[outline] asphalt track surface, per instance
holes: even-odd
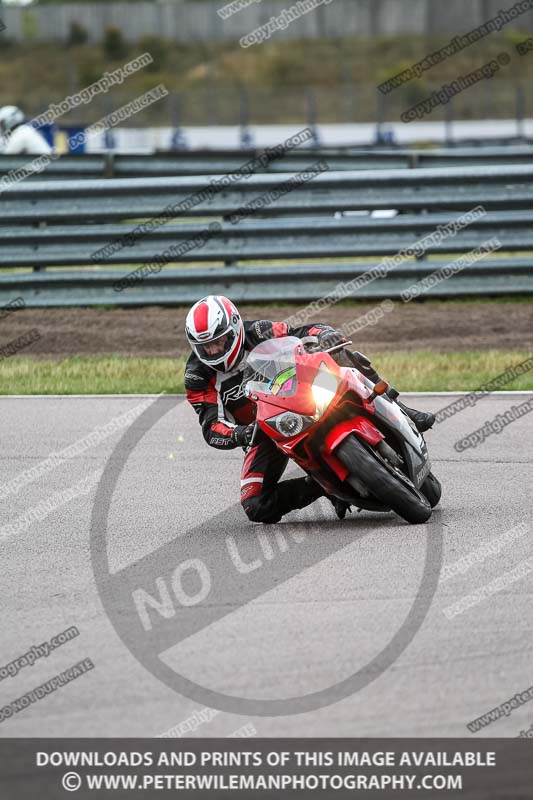
[[[439,425],[426,436],[435,472],[444,484],[442,503],[428,526],[408,526],[392,514],[359,513],[339,523],[325,500],[287,517],[278,527],[249,524],[237,502],[242,452],[221,453],[206,447],[194,414],[182,398],[166,398],[165,410],[130,452],[111,500],[106,544],[112,570],[132,569],[132,585],[141,580],[155,592],[157,576],[166,581],[184,556],[193,558],[197,543],[205,554],[220,552],[231,536],[243,562],[255,568],[246,573],[212,575],[211,625],[193,605],[184,611],[198,629],[186,638],[172,635],[175,622],[150,609],[153,630],[164,627],[159,649],[167,666],[214,691],[268,701],[316,692],[365,667],[396,633],[419,590],[428,537],[443,531],[443,564],[451,564],[523,522],[530,531],[448,580],[440,582],[423,623],[408,646],[388,669],[370,676],[364,689],[331,704],[302,714],[257,715],[222,711],[197,727],[194,736],[225,736],[250,723],[259,736],[515,736],[533,724],[533,701],[472,735],[465,724],[530,687],[533,639],[532,571],[450,620],[444,613],[446,607],[531,557],[532,438],[533,414],[523,417],[477,447],[458,454],[452,444],[529,395],[494,394]],[[0,667],[74,624],[81,635],[0,682],[0,709],[87,656],[96,668],[0,722],[0,736],[156,736],[186,721],[208,703],[184,697],[154,676],[127,648],[104,610],[91,564],[90,527],[95,489],[73,499],[22,531],[0,539],[2,573]],[[142,402],[138,397],[18,398],[0,397],[0,485]],[[43,500],[105,465],[124,431],[66,461],[0,503],[0,526],[4,526]],[[455,398],[448,396],[411,396],[411,405],[437,411]],[[164,552],[168,573],[146,575],[152,552]],[[119,626],[132,620],[126,601],[115,596]],[[244,603],[245,579],[259,587],[254,598]],[[199,590],[193,579],[182,590],[190,595]],[[279,552],[279,532],[283,533],[289,552]],[[290,554],[293,572],[288,576],[286,564]],[[155,646],[149,636],[140,648]]]

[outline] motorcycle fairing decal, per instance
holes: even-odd
[[[273,395],[282,395],[286,396],[290,394],[293,394],[296,389],[296,367],[289,367],[278,374],[271,382],[268,388]]]

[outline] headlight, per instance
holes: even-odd
[[[310,417],[288,411],[266,420],[267,423],[285,437],[288,438],[299,434],[303,429],[308,427],[316,421]]]
[[[285,437],[290,437],[299,434],[303,428],[304,421],[301,415],[290,412],[287,412],[280,415],[275,418],[275,424],[278,431]]]
[[[324,414],[337,391],[338,387],[338,380],[329,370],[320,368],[318,373],[312,385],[312,392],[316,405],[316,411],[315,418],[319,418]]]

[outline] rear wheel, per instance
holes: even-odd
[[[420,491],[429,501],[433,509],[437,505],[441,498],[442,488],[439,480],[430,472],[421,486]]]
[[[349,470],[350,474],[346,479],[348,483],[354,482],[357,487],[363,483],[374,496],[408,522],[415,524],[426,522],[431,516],[432,508],[429,500],[412,483],[404,474],[385,464],[378,455],[368,448],[353,435],[349,435],[335,451],[335,454]]]

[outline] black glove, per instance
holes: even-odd
[[[255,424],[250,424],[246,426],[244,425],[238,425],[234,430],[232,436],[233,440],[237,446],[246,447],[250,445],[254,432]]]
[[[347,341],[346,337],[340,332],[336,330],[331,329],[320,332],[317,337],[320,350],[327,350],[335,346]]]

